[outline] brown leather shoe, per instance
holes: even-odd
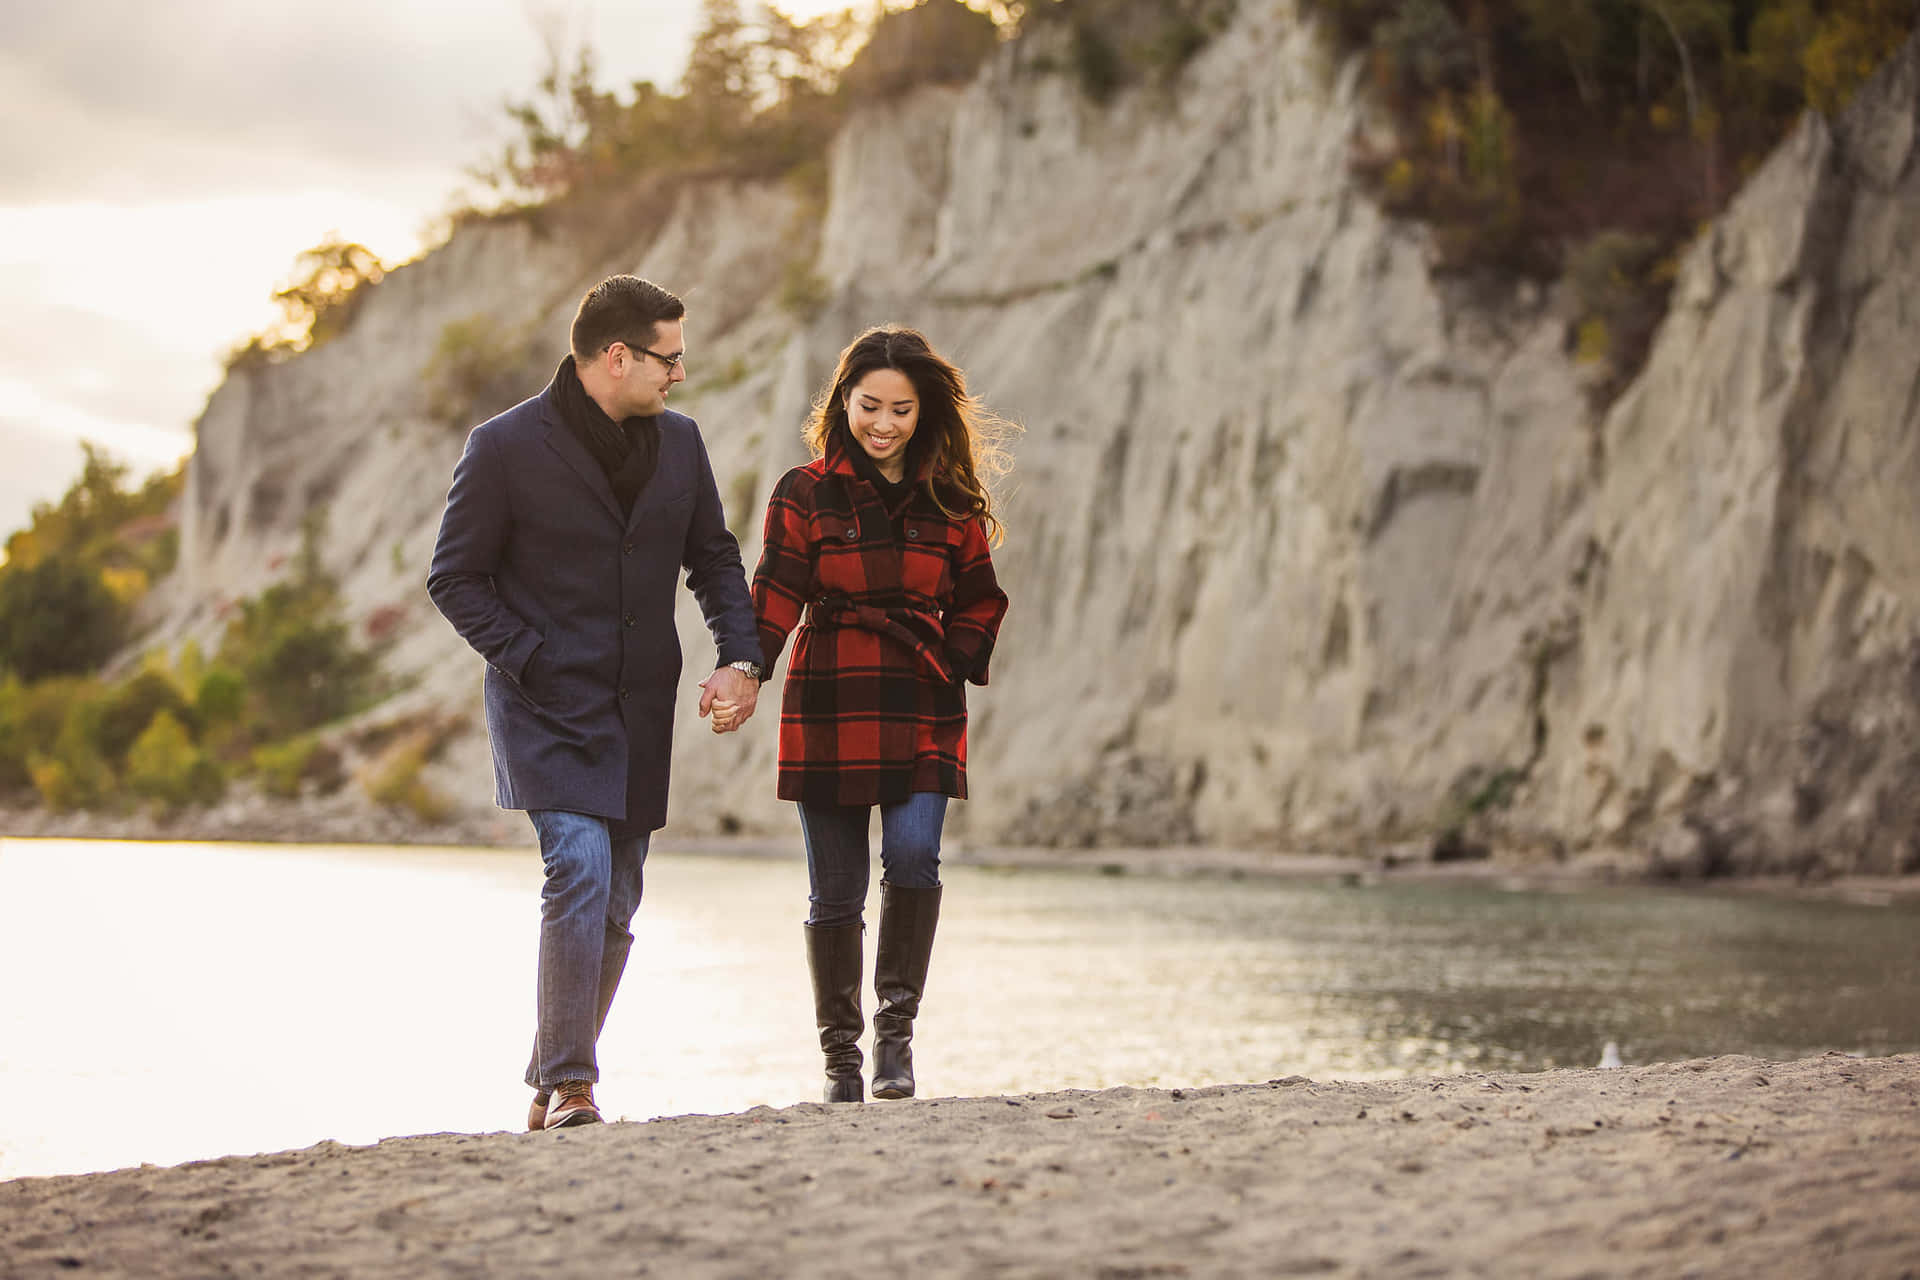
[[[586,1124],[600,1123],[602,1119],[594,1103],[591,1081],[564,1081],[556,1085],[550,1104],[545,1114],[543,1128],[554,1129]]]
[[[536,1132],[544,1129],[546,1114],[551,1095],[545,1090],[537,1091],[529,1109],[527,1121],[528,1130]]]

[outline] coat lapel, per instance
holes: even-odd
[[[550,393],[541,398],[540,409],[548,443],[578,475],[610,515],[624,527],[627,518],[621,511],[604,470],[561,420]]]
[[[904,586],[899,547],[894,544],[891,517],[875,490],[858,472],[836,437],[830,437],[827,460],[829,473],[837,478],[847,496],[860,531],[859,546],[869,589],[889,599],[900,597]]]
[[[661,507],[669,500],[685,492],[679,467],[675,433],[669,430],[669,414],[662,414],[654,429],[659,433],[655,467],[646,484],[636,496],[626,520],[629,529],[638,523],[646,512]]]

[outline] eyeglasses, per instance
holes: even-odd
[[[629,351],[648,356],[660,361],[666,366],[670,373],[677,368],[683,368],[684,352],[668,355],[660,353],[644,347],[637,347],[621,342],[616,344],[627,346]],[[615,343],[610,343],[602,350],[610,350]]]

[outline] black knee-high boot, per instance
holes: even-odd
[[[915,1094],[911,1049],[912,1032],[926,978],[939,912],[942,888],[904,888],[883,882],[875,974],[876,1009],[873,1020],[875,1031],[872,1095],[880,1099],[909,1098]]]
[[[823,1100],[829,1102],[863,1102],[861,1037],[863,1028],[860,994],[862,979],[862,923],[835,926],[804,925],[815,1008],[826,1072]]]

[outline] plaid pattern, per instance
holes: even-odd
[[[954,519],[942,513],[921,484],[913,487],[898,514],[886,510],[874,488],[858,475],[836,439],[825,457],[783,475],[768,502],[763,553],[751,587],[764,659],[771,669],[797,626],[783,691],[777,795],[782,799],[827,805],[894,803],[921,791],[966,797],[966,680],[983,686],[1007,598],[997,584],[984,531],[976,518]]]

